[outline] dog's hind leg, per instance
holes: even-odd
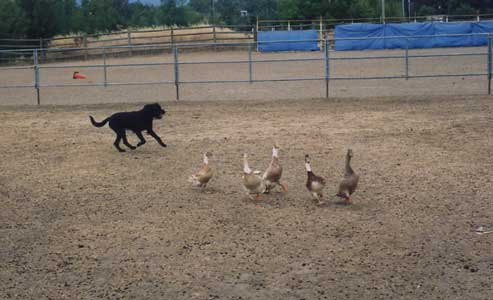
[[[129,148],[133,150],[137,149],[136,148],[135,146],[131,145],[128,141],[126,137],[126,134],[124,130],[121,134],[121,138],[122,138],[124,144]]]
[[[121,139],[122,139],[120,135],[117,132],[117,136],[113,144],[114,144],[114,145],[120,153],[121,152],[125,152],[125,150],[121,148],[119,144],[120,144]]]
[[[123,138],[124,144],[126,141],[125,131],[126,130],[122,129],[115,124],[111,122],[110,121],[109,126],[115,133],[117,137],[116,138],[113,144],[117,149],[120,152],[125,152],[125,150],[120,147],[120,142]]]
[[[137,147],[144,145],[146,142],[146,141],[143,136],[141,132],[140,131],[136,131],[135,133],[140,140],[140,141],[137,145]]]

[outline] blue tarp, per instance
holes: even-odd
[[[318,46],[318,34],[317,30],[298,30],[296,31],[264,31],[258,32],[257,41],[258,39],[258,50],[262,52],[285,51],[316,51],[320,50]],[[277,41],[290,41],[288,42],[275,42]],[[301,42],[294,42],[299,41]]]
[[[483,33],[489,33],[493,34],[493,21],[487,21],[485,22],[480,22],[472,23],[472,32],[476,34]],[[472,38],[472,42],[474,46],[478,46],[487,44],[487,37],[485,36],[475,36]]]
[[[467,34],[472,34],[471,23],[467,22],[461,22],[459,23],[434,23],[435,35],[444,35]],[[472,46],[471,36],[442,36],[434,38],[434,47],[455,47]]]
[[[380,38],[384,36],[384,31],[382,26],[378,24],[371,24],[359,23],[357,24],[353,24],[350,26],[345,25],[341,26],[336,26],[335,31],[335,37],[341,36],[344,37],[359,38],[374,37],[377,39],[342,40],[336,41],[336,50],[353,50],[376,49],[382,49],[384,46],[384,40]]]
[[[417,36],[421,36],[434,35],[434,28],[432,23],[403,23],[401,24],[389,24],[386,26],[379,25],[384,28],[385,36],[388,37],[385,41],[385,47],[378,49],[389,49],[400,48],[405,49],[406,47],[413,48],[433,48],[433,38],[402,38],[402,36],[408,37]],[[389,38],[391,37],[400,37],[398,38]]]
[[[335,29],[335,50],[342,50],[386,49],[404,48],[423,48],[446,47],[478,46],[487,44],[487,36],[452,36],[454,35],[465,34],[493,33],[493,21],[487,21],[485,22],[461,22],[439,23],[412,23],[390,24],[361,24],[337,25]],[[420,36],[433,36],[431,37],[418,37]],[[442,35],[452,35],[447,37]]]

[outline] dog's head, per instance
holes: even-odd
[[[158,103],[153,103],[155,104],[148,104],[144,106],[143,110],[147,113],[151,115],[154,119],[161,119],[166,112],[165,111]]]

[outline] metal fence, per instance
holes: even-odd
[[[0,89],[11,89],[34,88],[36,92],[36,103],[41,105],[40,90],[44,88],[87,87],[101,87],[131,85],[165,85],[174,86],[176,93],[176,100],[180,100],[180,89],[182,85],[207,84],[251,84],[263,82],[319,81],[323,83],[327,99],[330,95],[330,82],[341,80],[377,80],[395,79],[410,80],[416,78],[455,77],[484,77],[487,82],[487,93],[491,95],[492,63],[492,34],[486,34],[488,43],[486,47],[461,48],[466,51],[449,53],[442,48],[433,53],[421,53],[419,49],[410,49],[388,50],[382,53],[378,51],[353,52],[349,51],[342,52],[331,49],[334,41],[329,39],[318,40],[321,49],[315,57],[302,53],[294,53],[288,58],[273,58],[265,54],[256,52],[257,43],[229,43],[228,46],[244,49],[244,59],[228,60],[187,60],[180,58],[182,54],[197,48],[218,47],[216,43],[188,44],[175,45],[171,47],[160,45],[154,46],[156,53],[167,53],[170,59],[166,61],[149,63],[133,62],[122,64],[111,63],[107,61],[107,53],[122,48],[133,51],[138,50],[140,46],[110,47],[95,48],[99,56],[97,62],[93,61],[83,64],[64,64],[43,62],[42,58],[47,52],[58,51],[80,51],[80,48],[59,50],[55,49],[11,50],[0,51],[0,56],[12,55],[19,56],[19,60],[31,60],[30,65],[0,67],[0,78],[6,78],[10,72],[15,72],[21,70],[32,70],[33,83],[10,82],[6,84],[0,81]],[[186,67],[198,68],[200,66],[212,64],[219,65],[246,65],[244,73],[240,73],[236,79],[220,79],[193,80],[181,78],[181,70]],[[467,70],[456,72],[411,73],[410,69],[418,59],[441,59],[443,63],[455,61],[462,57],[474,57],[482,59]],[[172,74],[172,79],[134,82],[129,81],[121,82],[112,82],[108,75],[108,69],[126,67],[130,71],[134,68],[158,67]],[[65,82],[44,82],[39,72],[43,70],[78,69],[89,69],[98,69],[102,74],[100,82],[69,83]],[[266,64],[312,63],[317,61],[317,70],[313,69],[310,76],[283,76],[275,74],[269,78],[255,72],[255,66]],[[332,66],[342,61],[355,62],[359,64],[364,61],[377,61],[383,65],[387,60],[398,61],[398,66],[394,73],[389,75],[374,75],[369,69],[364,72],[368,76],[352,75],[349,71]],[[276,41],[272,43],[290,43],[307,41]],[[415,36],[411,39],[421,38],[428,39],[436,36]],[[410,37],[385,37],[385,39],[401,39]],[[478,36],[479,34],[471,35],[453,35],[454,37],[461,36]],[[368,38],[350,38],[346,40],[370,39]],[[96,53],[91,56],[96,58]]]

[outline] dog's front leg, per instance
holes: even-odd
[[[150,129],[147,131],[149,135],[150,135],[163,147],[167,147],[167,145],[166,144],[162,142],[161,138],[151,129]]]
[[[135,133],[139,139],[140,141],[137,145],[137,147],[144,145],[146,142],[146,141],[143,136],[141,132],[139,131],[135,131]]]

